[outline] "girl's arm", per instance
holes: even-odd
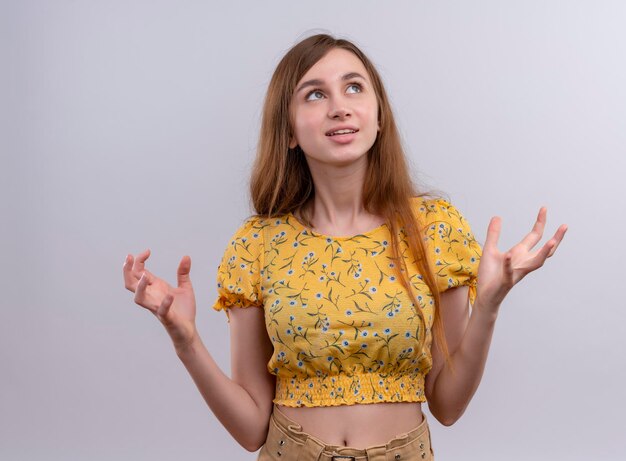
[[[163,325],[172,339],[175,349],[211,410],[239,444],[250,451],[256,451],[265,442],[274,393],[274,380],[265,367],[273,350],[266,333],[262,308],[231,309],[232,379],[223,373],[202,343],[195,326],[196,302],[190,278],[191,259],[187,256],[182,258],[177,271],[178,287],[173,287],[144,268],[151,251],[147,250],[136,257],[127,255],[123,270],[126,289],[135,293],[135,302],[153,313]]]
[[[426,393],[430,411],[443,425],[451,425],[462,415],[479,385],[484,369],[500,305],[512,287],[526,275],[542,266],[546,259],[554,254],[567,229],[565,225],[560,226],[553,237],[537,251],[531,251],[542,238],[547,212],[546,208],[541,208],[533,229],[522,241],[503,254],[496,248],[501,226],[500,218],[496,217],[491,220],[478,272],[477,298],[469,317],[468,291],[467,287],[451,289],[441,294],[440,314],[444,323],[445,335],[450,355],[449,362],[446,362],[435,342],[432,348],[433,366],[426,378]]]
[[[198,336],[187,346],[177,349],[177,354],[190,374],[208,406],[226,429],[245,449],[252,452],[258,450],[265,442],[267,434],[275,389],[274,377],[267,371],[267,365],[273,350],[265,329],[263,310],[257,307],[244,308],[235,308],[230,310],[231,349],[231,365],[232,379],[225,375],[215,362]]]
[[[460,287],[451,289],[441,294],[439,311],[445,326],[445,336],[451,360],[447,364],[434,339],[432,350],[433,366],[426,378],[426,392],[429,409],[438,421],[448,427],[458,420],[465,410],[476,390],[482,377],[498,312],[491,314],[477,308],[478,300],[469,316],[468,287]]]

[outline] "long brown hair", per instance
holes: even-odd
[[[363,204],[366,211],[382,216],[390,230],[392,255],[395,260],[399,278],[415,306],[415,310],[426,326],[426,321],[411,286],[405,260],[400,254],[400,233],[402,232],[417,266],[432,294],[435,304],[434,333],[445,357],[449,358],[439,308],[440,296],[423,239],[424,231],[412,210],[411,197],[426,195],[418,193],[410,177],[405,156],[388,98],[381,79],[374,66],[359,48],[349,41],[320,34],[305,39],[293,46],[280,61],[270,81],[263,109],[261,129],[257,154],[251,177],[251,195],[253,206],[259,216],[267,217],[292,213],[301,216],[309,226],[306,209],[313,199],[315,191],[311,174],[303,152],[298,145],[294,150],[288,147],[293,134],[290,116],[290,102],[296,86],[305,73],[331,50],[337,48],[350,51],[360,59],[370,76],[378,101],[380,131],[368,155],[368,163],[363,189]],[[419,350],[423,350],[426,335],[421,334]]]

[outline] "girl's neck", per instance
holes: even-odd
[[[363,187],[367,165],[367,161],[365,157],[363,161],[343,167],[323,166],[310,165],[315,189],[314,199],[307,214],[313,230],[325,235],[353,235],[368,231],[381,225],[385,221],[380,217],[365,211],[363,200]]]

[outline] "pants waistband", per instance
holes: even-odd
[[[423,420],[417,427],[405,433],[399,434],[385,444],[370,447],[363,449],[342,446],[328,445],[323,441],[307,433],[302,431],[302,426],[292,420],[279,410],[275,404],[272,417],[277,425],[285,430],[288,436],[297,442],[301,443],[308,451],[317,453],[320,460],[330,460],[332,459],[341,460],[343,455],[347,459],[364,460],[385,459],[385,453],[397,449],[404,447],[419,439],[424,440],[421,449],[427,449],[430,453],[430,437],[428,424],[425,415],[423,415]]]

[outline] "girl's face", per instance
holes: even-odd
[[[325,164],[342,166],[367,159],[366,155],[374,143],[378,132],[378,104],[375,92],[366,69],[358,57],[351,52],[340,48],[335,48],[330,51],[307,72],[298,83],[291,102],[291,113],[294,135],[290,142],[291,149],[299,145],[305,154],[310,167]]]

